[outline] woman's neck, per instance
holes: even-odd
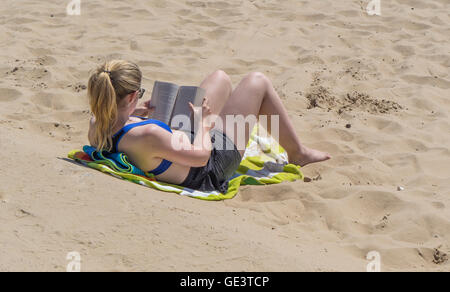
[[[114,126],[114,130],[113,132],[115,133],[124,127],[129,120],[129,114],[126,112],[124,111],[120,112],[119,110],[118,116],[116,120],[116,122]]]

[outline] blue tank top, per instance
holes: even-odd
[[[162,122],[157,120],[149,119],[145,119],[144,121],[127,125],[125,126],[115,134],[113,135],[112,140],[113,143],[112,148],[112,152],[114,153],[118,152],[118,146],[120,142],[124,135],[132,129],[137,127],[150,124],[154,124],[159,126],[164,129],[172,133],[172,131],[169,126]],[[164,159],[159,166],[153,170],[148,172],[156,176],[161,174],[165,172],[173,163],[169,161]],[[138,117],[141,118],[143,117]]]

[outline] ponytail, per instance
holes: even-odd
[[[106,150],[111,151],[112,147],[112,140],[113,130],[118,118],[118,103],[128,94],[139,89],[141,81],[142,75],[137,65],[124,61],[111,61],[98,68],[96,72],[91,75],[88,84],[88,93],[91,111],[95,117],[95,129],[93,137],[93,142],[98,150]]]

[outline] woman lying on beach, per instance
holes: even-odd
[[[172,129],[167,125],[155,120],[141,118],[136,116],[147,116],[152,112],[147,101],[144,107],[137,107],[138,100],[143,96],[144,91],[141,87],[142,73],[137,65],[127,61],[113,60],[101,66],[91,75],[88,85],[88,93],[92,115],[89,132],[89,140],[92,146],[100,150],[126,153],[132,163],[142,170],[154,174],[157,180],[179,185],[198,190],[207,191],[217,190],[225,193],[228,188],[228,180],[239,166],[245,149],[237,149],[238,141],[237,124],[217,123],[213,128],[210,117],[217,116],[225,121],[226,115],[265,116],[279,115],[279,143],[287,151],[290,163],[302,166],[312,163],[326,160],[330,158],[329,154],[305,147],[300,141],[284,107],[270,80],[260,72],[248,73],[233,91],[229,76],[225,72],[218,70],[207,77],[200,85],[207,92],[202,107],[195,108],[190,104],[192,113],[201,120],[195,140],[186,134]],[[245,127],[245,145],[247,145],[251,131],[256,121],[250,121]],[[183,145],[175,145],[173,137],[176,133],[178,137],[186,137],[175,141]]]

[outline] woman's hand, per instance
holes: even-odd
[[[136,107],[132,115],[144,117],[148,117],[155,109],[155,107],[150,107],[150,100],[148,101],[146,101],[142,106]]]
[[[150,104],[151,100],[149,100],[145,102],[144,105],[145,107],[149,109],[153,108],[154,110],[154,107],[151,107]]]
[[[201,107],[194,107],[194,105],[193,104],[189,102],[189,105],[192,113],[194,117],[194,121],[201,121],[203,129],[207,129],[208,131],[212,128],[214,127],[214,123],[212,123],[211,118],[212,113],[210,108],[209,105],[209,101],[207,97],[204,97],[203,102]]]

